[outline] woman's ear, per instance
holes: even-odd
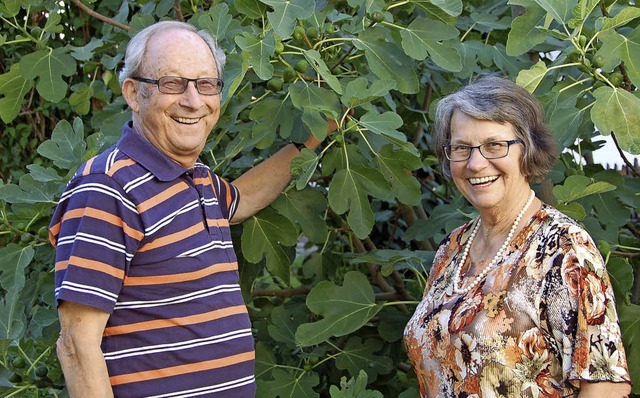
[[[138,112],[139,108],[139,104],[138,95],[139,95],[138,88],[138,84],[131,79],[127,79],[123,82],[122,91],[122,95],[133,112]]]

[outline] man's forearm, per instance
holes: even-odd
[[[79,347],[70,336],[61,334],[57,343],[57,353],[65,378],[65,382],[71,398],[83,398],[87,397],[98,398],[109,398],[113,397],[113,393],[110,383],[105,360],[102,353],[99,348],[83,347]]]

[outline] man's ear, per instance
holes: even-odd
[[[126,79],[123,83],[122,91],[122,95],[133,112],[138,112],[139,108],[138,93],[139,95],[138,88],[138,84],[131,79]]]

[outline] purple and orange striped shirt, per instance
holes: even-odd
[[[69,301],[94,307],[111,314],[103,335],[102,347],[114,393],[118,397],[253,397],[255,393],[254,363],[255,357],[251,325],[240,291],[237,261],[231,239],[229,223],[239,201],[239,193],[235,187],[212,173],[208,167],[199,162],[189,171],[175,163],[133,130],[129,122],[124,126],[122,137],[115,146],[86,162],[71,180],[61,198],[52,220],[50,230],[56,251],[55,277],[57,301]]]

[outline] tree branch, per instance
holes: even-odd
[[[74,4],[86,13],[91,16],[111,25],[126,31],[130,31],[131,27],[120,23],[110,18],[98,13],[86,6],[79,0],[71,0],[73,4]]]

